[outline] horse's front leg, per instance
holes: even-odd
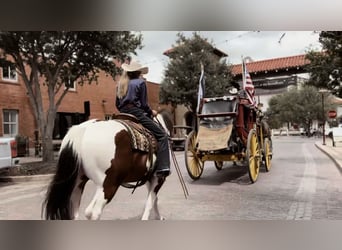
[[[148,189],[148,195],[145,206],[144,212],[142,218],[142,220],[148,220],[150,217],[151,211],[153,210],[157,219],[159,220],[163,220],[164,218],[160,215],[158,207],[158,198],[157,196],[158,192],[165,181],[165,177],[159,177],[153,176],[149,182],[147,183]]]
[[[156,197],[154,203],[153,209],[155,214],[155,218],[158,220],[165,220],[165,219],[164,217],[160,215],[158,205],[158,197]]]

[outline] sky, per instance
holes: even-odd
[[[319,33],[312,31],[198,31],[202,38],[207,38],[215,47],[229,55],[226,59],[229,64],[240,64],[242,56],[252,58],[253,61],[304,54],[310,49],[319,50],[321,47],[318,41]],[[141,31],[143,38],[142,44],[144,47],[137,51],[137,56],[133,56],[133,59],[137,60],[145,66],[149,66],[149,73],[145,76],[148,81],[160,83],[164,76],[164,70],[170,60],[162,53],[171,48],[176,43],[177,37],[177,33],[181,32],[185,35],[190,38],[194,31]]]

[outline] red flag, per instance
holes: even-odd
[[[245,91],[248,99],[251,105],[256,106],[255,93],[255,91],[253,83],[244,60],[243,59],[242,66],[243,70],[242,71],[243,84],[243,88]]]

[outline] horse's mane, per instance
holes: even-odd
[[[170,133],[171,137],[173,133],[173,122],[172,115],[170,111],[166,109],[162,109],[157,113],[159,114],[163,117],[165,124]]]

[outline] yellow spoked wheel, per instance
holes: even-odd
[[[254,183],[257,179],[259,174],[261,162],[260,147],[258,141],[257,135],[255,129],[250,130],[250,131],[248,135],[246,153],[247,160],[248,166],[248,171],[251,182]]]
[[[272,151],[272,147],[271,142],[269,138],[265,138],[264,141],[264,163],[266,171],[269,172],[271,168]]]
[[[223,161],[214,161],[216,169],[218,170],[222,170],[223,166]]]
[[[195,180],[199,179],[203,172],[204,164],[205,163],[201,161],[197,155],[196,150],[196,135],[195,131],[191,131],[188,135],[185,145],[185,160],[187,171],[190,177],[194,180]]]

